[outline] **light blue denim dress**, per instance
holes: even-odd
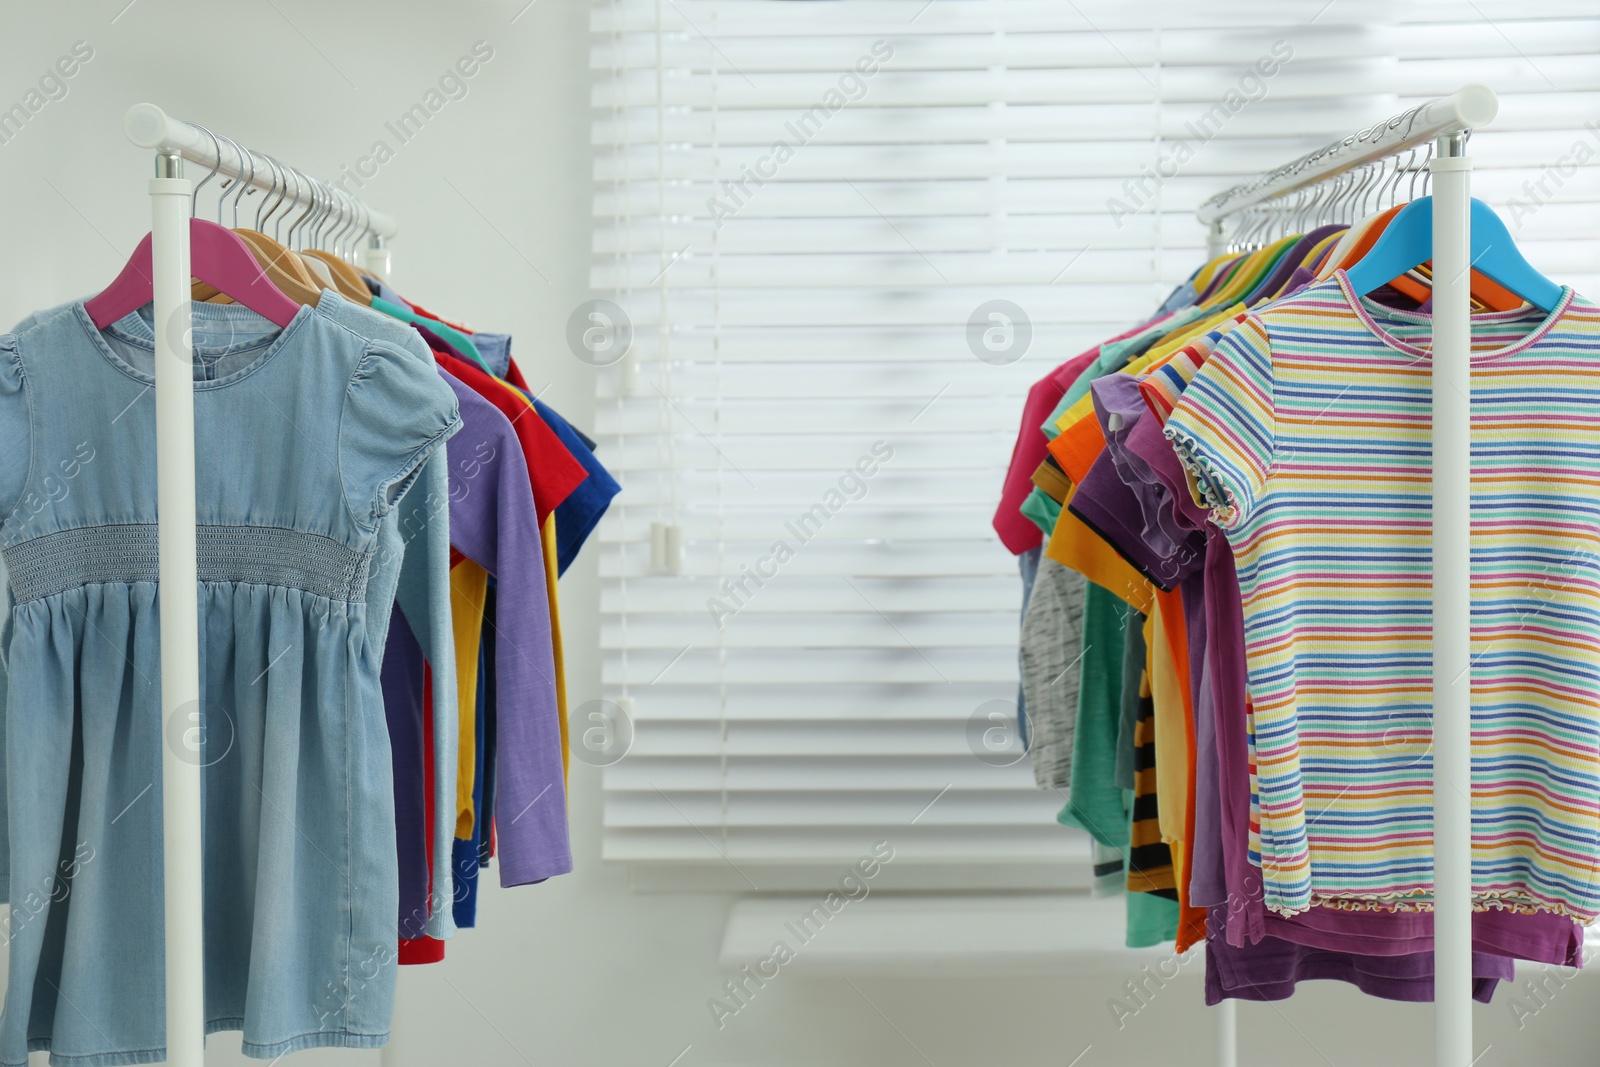
[[[378,550],[398,500],[429,455],[460,427],[455,400],[420,339],[400,336],[371,311],[327,292],[282,330],[240,305],[194,305],[195,383],[203,743],[206,1008],[208,1032],[242,1028],[246,1053],[266,1059],[313,1046],[373,1047],[385,1043],[392,1013],[397,897],[391,762],[378,676],[400,559]],[[86,1067],[159,1061],[165,1057],[160,681],[152,328],[147,307],[98,332],[80,302],[33,315],[0,341],[0,534],[12,605],[5,635],[10,973],[0,1025],[0,1064],[22,1067],[30,1050],[50,1050],[51,1062]]]

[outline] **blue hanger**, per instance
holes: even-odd
[[[1565,290],[1538,273],[1520,253],[1501,218],[1484,202],[1473,197],[1470,206],[1470,259],[1473,269],[1543,311],[1554,310]],[[1357,294],[1367,294],[1432,258],[1433,240],[1433,219],[1430,196],[1413,201],[1397,213],[1368,253],[1345,272]]]

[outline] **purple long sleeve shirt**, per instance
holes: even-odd
[[[464,426],[448,443],[450,495],[450,539],[455,548],[494,576],[498,584],[495,615],[497,712],[495,820],[501,885],[510,886],[537,882],[572,870],[551,626],[541,534],[526,463],[512,424],[493,404],[441,369],[459,402]]]

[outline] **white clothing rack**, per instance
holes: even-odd
[[[144,103],[133,106],[125,115],[125,130],[132,143],[156,152],[156,177],[151,180],[153,298],[156,402],[161,662],[163,736],[163,810],[166,1026],[167,1063],[180,1067],[204,1067],[204,991],[200,742],[204,727],[200,685],[196,542],[196,510],[189,221],[193,183],[180,175],[185,158],[261,189],[285,190],[284,203],[315,210],[337,204],[358,209],[353,221],[371,237],[362,254],[371,270],[387,270],[385,239],[398,230],[394,220],[287,167]],[[284,172],[298,178],[291,193]]]
[[[355,223],[368,240],[361,250],[363,266],[380,274],[388,270],[387,239],[398,233],[398,224],[392,217],[371,208],[344,190],[304,175],[300,171],[254,151],[225,136],[218,137],[201,127],[168,115],[157,104],[143,103],[132,106],[125,115],[124,126],[128,138],[139,147],[155,150],[158,157],[171,156],[192,161],[228,178],[239,180],[256,189],[285,195],[273,205],[274,211],[285,205],[327,209],[335,195],[357,211]],[[291,178],[295,184],[292,190],[288,188]]]
[[[1219,255],[1226,239],[1224,220],[1231,215],[1433,141],[1437,146],[1430,162],[1434,242],[1432,378],[1433,727],[1435,1067],[1471,1067],[1472,1054],[1472,952],[1470,642],[1470,232],[1470,161],[1465,154],[1466,133],[1493,120],[1499,107],[1495,93],[1484,85],[1470,85],[1449,96],[1432,100],[1331,144],[1205,201],[1196,214],[1209,227],[1208,246]],[[1236,1067],[1236,1002],[1228,1000],[1220,1007],[1216,1042],[1218,1067]]]

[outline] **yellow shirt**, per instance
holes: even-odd
[[[550,628],[563,769],[564,786],[567,780],[570,760],[567,692],[565,683],[563,647],[560,626],[557,584],[558,572],[556,521],[554,511],[546,517],[541,536],[544,558],[544,566],[549,605]]]
[[[1123,372],[1136,375],[1146,373],[1162,364],[1183,347],[1247,310],[1243,304],[1237,304],[1177,331],[1162,340],[1122,368]],[[1064,434],[1070,431],[1072,426],[1085,418],[1094,416],[1093,395],[1090,391],[1069,407],[1057,418],[1056,427]]]
[[[472,838],[475,817],[473,796],[475,783],[477,703],[480,646],[489,574],[483,567],[469,559],[462,559],[450,571],[451,621],[457,669],[457,700],[459,718],[455,837],[464,840]]]
[[[1063,507],[1045,550],[1047,557],[1084,575],[1087,579],[1104,588],[1142,612],[1148,613],[1153,603],[1153,587],[1150,581],[1109,544],[1067,508]]]
[[[1155,725],[1158,815],[1163,840],[1171,846],[1181,846],[1187,831],[1188,803],[1188,749],[1185,725],[1187,679],[1179,679],[1162,612],[1174,602],[1167,597],[1157,597],[1146,623],[1146,634]],[[1174,852],[1175,871],[1182,873],[1176,848]]]

